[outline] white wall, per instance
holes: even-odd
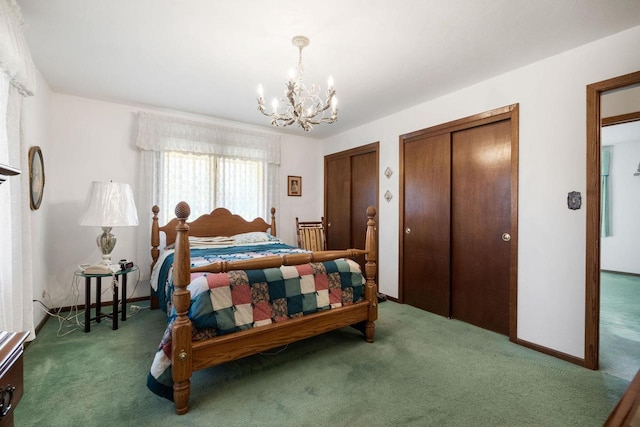
[[[520,103],[519,194],[518,338],[578,357],[584,357],[585,283],[586,173],[586,85],[639,70],[640,56],[636,53],[640,42],[640,26],[499,76],[459,91],[425,103],[323,141],[324,155],[376,141],[381,142],[379,235],[380,267],[379,279],[381,292],[398,297],[399,153],[399,135],[515,103]],[[581,191],[583,198],[583,208],[576,211],[567,209],[566,198],[569,191]],[[389,181],[382,173],[388,165],[395,171]],[[388,188],[395,196],[388,204],[382,196]]]
[[[74,283],[74,271],[79,263],[93,263],[101,258],[95,240],[101,229],[90,227],[80,227],[77,223],[91,181],[109,180],[130,183],[137,199],[138,151],[135,146],[136,126],[136,112],[141,111],[160,111],[143,107],[101,101],[54,93],[51,102],[51,118],[50,149],[47,157],[47,186],[44,199],[47,204],[47,222],[43,249],[49,255],[38,274],[47,274],[46,290],[51,294],[54,306],[65,306],[73,304],[72,290]],[[322,176],[321,149],[318,141],[307,138],[282,135],[280,208],[277,213],[278,233],[287,243],[295,244],[295,216],[314,218],[322,215]],[[142,231],[137,227],[120,227],[112,230],[118,240],[111,259],[127,258],[140,265],[143,280],[149,276],[147,261],[136,260],[138,236]],[[299,175],[303,177],[303,197],[286,197],[286,175]],[[240,124],[176,112],[161,111],[167,114],[243,128],[256,129]],[[128,285],[130,298],[149,295],[147,282],[141,283],[133,295],[131,281]],[[139,216],[151,214],[151,206],[137,206]],[[80,304],[84,303],[84,287],[81,283],[79,291]],[[111,299],[110,291],[103,294],[103,302]]]
[[[566,194],[571,191],[580,191],[586,203],[586,85],[640,69],[640,56],[636,55],[640,40],[639,26],[417,106],[318,143],[304,138],[283,135],[280,219],[279,234],[289,242],[294,243],[293,218],[318,218],[322,212],[322,156],[376,141],[381,143],[379,227],[380,247],[380,291],[398,297],[398,198],[399,184],[398,135],[514,103],[520,103],[518,338],[579,357],[584,356],[585,232],[585,210],[571,211],[566,208]],[[77,218],[91,180],[109,179],[131,183],[136,192],[137,154],[134,144],[135,111],[151,109],[54,94],[51,101],[51,134],[45,157],[47,178],[42,218],[46,223],[43,250],[45,261],[33,276],[46,277],[46,287],[59,305],[68,300],[75,267],[82,262],[91,262],[99,256],[94,240],[99,231],[77,226]],[[115,259],[136,254],[137,228],[116,230],[119,241],[113,255]],[[303,198],[286,197],[286,175],[303,175]],[[381,174],[388,165],[395,171],[390,180]],[[388,204],[381,196],[389,189],[395,197]],[[135,295],[147,295],[144,285]],[[150,207],[138,207],[141,215]]]
[[[612,145],[607,149],[611,152],[610,163],[609,185],[610,205],[610,228],[611,236],[601,238],[601,269],[620,272],[640,274],[640,176],[634,176],[640,162],[640,134],[637,141]]]
[[[46,290],[49,279],[47,264],[51,254],[47,251],[48,232],[48,219],[50,200],[49,194],[50,188],[50,171],[52,150],[50,141],[51,105],[52,92],[41,74],[37,71],[36,76],[37,93],[33,96],[25,98],[23,105],[22,127],[23,133],[23,155],[27,157],[29,148],[33,146],[40,146],[43,155],[45,175],[45,184],[42,202],[38,210],[30,212],[29,218],[24,220],[30,221],[31,227],[31,235],[32,257],[30,261],[33,267],[33,298],[44,302],[48,299],[43,297],[43,291]],[[46,315],[39,303],[34,303],[34,321],[36,326]],[[28,173],[23,175],[24,179],[28,179]]]

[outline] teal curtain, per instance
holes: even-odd
[[[602,150],[601,161],[601,237],[606,237],[611,235],[610,230],[610,204],[609,185],[608,181],[610,169],[610,150]]]

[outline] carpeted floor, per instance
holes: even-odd
[[[628,385],[628,381],[602,372],[591,371],[511,343],[503,336],[454,320],[449,320],[409,306],[388,301],[381,304],[375,344],[366,343],[359,332],[347,328],[297,343],[270,353],[253,356],[195,373],[193,377],[189,414],[176,416],[172,403],[154,395],[145,387],[146,376],[166,323],[161,312],[142,310],[112,331],[108,323],[93,325],[89,334],[79,331],[57,338],[57,320],[51,319],[25,353],[25,394],[15,413],[17,426],[95,426],[109,424],[120,426],[158,425],[270,426],[579,426],[601,426]]]
[[[600,371],[631,381],[640,368],[640,277],[629,275],[601,272],[601,279],[600,342]]]

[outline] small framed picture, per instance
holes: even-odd
[[[302,181],[300,176],[288,176],[288,196],[301,196]]]

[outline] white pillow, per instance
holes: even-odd
[[[232,237],[222,236],[206,237],[188,236],[189,244],[190,248],[200,247],[227,246],[232,245],[235,243]],[[167,246],[165,249],[169,249],[173,250],[175,247],[175,243]]]
[[[166,248],[166,234],[164,231],[160,231],[159,234],[159,238],[160,244],[159,248],[161,254]]]
[[[220,245],[229,245],[234,243],[234,239],[230,237],[223,236],[209,237],[201,237],[189,236],[190,247],[198,247],[198,246],[202,247]]]
[[[259,243],[273,241],[278,241],[278,238],[270,235],[270,234],[263,232],[249,232],[247,233],[243,233],[232,236],[235,244],[244,244]]]

